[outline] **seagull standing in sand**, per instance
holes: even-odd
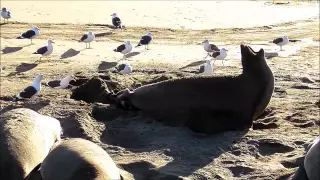
[[[220,50],[216,45],[212,44],[210,44],[208,40],[205,40],[201,43],[204,45],[204,49],[207,53],[207,56],[203,59],[206,59],[209,55],[209,54],[217,51],[221,51]]]
[[[226,58],[227,54],[227,52],[228,50],[224,48],[221,48],[220,51],[213,52],[210,56],[214,58],[214,60],[213,64],[214,64],[216,60],[222,60],[223,67],[224,65],[223,60]]]
[[[282,46],[287,45],[289,43],[289,39],[286,35],[281,37],[280,37],[273,40],[272,43],[276,44],[276,45],[280,46],[280,51],[283,51]]]
[[[33,39],[39,35],[40,33],[40,31],[38,27],[33,27],[32,29],[25,32],[20,35],[17,39],[30,39],[31,41],[31,45],[32,43],[32,39]]]
[[[142,36],[140,40],[138,45],[135,47],[138,47],[142,45],[145,45],[145,49],[148,49],[148,46],[152,39],[152,34],[153,33],[149,32],[144,36]]]
[[[67,76],[63,78],[60,80],[56,80],[50,81],[46,83],[45,83],[42,85],[48,86],[52,88],[61,89],[66,89],[69,85],[70,81],[74,80],[75,81],[74,77],[71,75],[67,75]]]
[[[117,71],[118,70],[120,74],[128,74],[132,72],[132,67],[130,65],[126,64],[121,64],[117,67]]]
[[[51,44],[55,43],[51,40],[48,40],[48,45],[46,46],[44,46],[40,48],[35,52],[32,54],[41,54],[42,56],[40,57],[40,61],[43,56],[47,56],[51,54],[53,51],[53,45]]]
[[[11,14],[10,11],[6,11],[8,10],[4,7],[3,9],[2,7],[1,15],[3,19],[4,17],[4,24],[6,19],[8,24],[8,20],[11,18]]]
[[[125,43],[119,46],[115,49],[114,50],[115,52],[119,52],[123,54],[124,54],[123,58],[125,58],[125,55],[130,52],[132,50],[132,46],[130,41],[126,41]]]
[[[95,39],[95,35],[91,32],[86,33],[88,34],[84,34],[78,42],[84,42],[86,45],[86,49],[87,47],[87,42],[89,45],[89,50],[90,48],[90,43]]]
[[[27,87],[28,88],[26,88],[21,92],[17,95],[16,96],[16,100],[28,99],[32,99],[40,92],[41,88],[41,81],[43,77],[43,75],[41,74],[37,74],[33,81],[32,85]]]
[[[199,74],[204,75],[212,75],[213,73],[213,67],[212,60],[207,60],[206,63],[202,64],[199,69]]]
[[[115,13],[114,13],[110,16],[112,16],[112,24],[117,28],[123,29],[122,28],[122,26],[121,21],[117,14]]]

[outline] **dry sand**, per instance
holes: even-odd
[[[77,137],[88,139],[97,143],[109,153],[118,165],[137,179],[156,179],[180,176],[184,179],[200,180],[207,179],[287,179],[294,171],[303,155],[304,147],[319,134],[319,82],[319,18],[275,25],[267,27],[241,28],[208,30],[175,30],[164,28],[142,27],[128,27],[122,31],[114,30],[104,25],[66,24],[57,24],[53,14],[58,12],[47,12],[50,23],[34,23],[41,29],[41,35],[34,40],[35,45],[29,45],[30,41],[14,39],[22,32],[28,29],[31,25],[18,22],[1,25],[1,65],[7,68],[0,73],[1,80],[0,95],[1,113],[13,108],[27,107],[60,120],[64,131],[64,138]],[[94,119],[91,112],[93,104],[70,99],[70,90],[59,90],[43,87],[36,101],[13,102],[9,99],[31,83],[36,73],[44,73],[44,81],[56,79],[71,73],[84,78],[109,74],[113,80],[118,82],[116,88],[130,87],[150,80],[194,76],[194,72],[203,61],[205,54],[199,43],[205,39],[230,50],[224,67],[220,62],[216,62],[214,69],[214,76],[241,73],[239,46],[241,42],[249,44],[256,50],[263,48],[268,52],[278,52],[279,48],[267,42],[285,33],[292,39],[303,40],[296,42],[290,42],[278,56],[267,61],[275,76],[276,86],[272,99],[264,115],[258,121],[275,123],[274,126],[263,130],[252,130],[248,132],[228,132],[211,136],[203,136],[194,134],[185,128],[164,126],[150,118],[143,117],[141,113],[116,112],[111,109],[104,121]],[[121,61],[122,55],[111,51],[125,40],[130,40],[135,44],[146,31],[151,31],[155,38],[148,51],[142,47],[133,49],[132,57]],[[55,40],[54,54],[35,63],[40,57],[32,54],[37,48],[45,44],[47,39]],[[92,49],[84,49],[85,45],[76,41],[85,32],[90,30],[99,35],[92,44]],[[112,72],[116,63],[129,62],[136,71],[129,75],[120,75]],[[178,69],[189,64],[190,68]],[[58,5],[63,2],[55,1]],[[68,15],[66,19],[73,19]],[[18,3],[15,1],[5,3]],[[60,59],[62,53],[64,58]]]
[[[319,16],[318,3],[298,3],[290,1],[291,3],[287,5],[272,5],[270,1],[1,1],[1,7],[6,7],[12,11],[13,21],[33,23],[54,23],[111,24],[111,14],[117,12],[125,26],[138,26],[165,27],[183,29],[201,29],[224,28],[236,28],[260,26],[298,20]],[[285,3],[285,1],[280,2]]]

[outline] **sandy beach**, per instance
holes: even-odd
[[[8,7],[12,12],[12,21],[26,22],[31,23],[51,23],[110,24],[111,20],[110,15],[115,12],[120,16],[125,26],[155,27],[181,29],[202,29],[225,28],[239,28],[261,26],[274,24],[304,19],[319,16],[318,3],[298,3],[292,2],[287,5],[272,5],[270,1],[1,1],[1,7]]]
[[[58,119],[61,123],[64,132],[63,139],[72,138],[82,138],[87,139],[99,145],[110,154],[119,168],[125,172],[124,180],[162,180],[166,179],[201,180],[245,180],[249,179],[266,180],[283,180],[290,179],[301,162],[305,147],[319,135],[319,97],[320,82],[319,63],[319,18],[318,3],[292,2],[280,5],[272,5],[268,2],[256,1],[200,1],[118,1],[1,1],[1,7],[6,6],[13,14],[8,24],[1,23],[0,65],[5,67],[0,74],[0,114],[14,108],[25,107]],[[116,91],[170,79],[198,76],[199,66],[204,63],[206,54],[201,43],[205,39],[218,46],[228,49],[228,54],[224,62],[216,61],[213,67],[213,76],[238,75],[242,73],[240,44],[248,44],[257,52],[261,47],[268,53],[274,53],[278,55],[266,60],[275,77],[275,88],[270,102],[264,113],[255,121],[266,125],[261,128],[254,128],[248,131],[235,131],[209,135],[197,134],[185,127],[172,127],[158,122],[155,118],[146,116],[143,112],[131,112],[115,109],[112,105],[95,102],[90,103],[71,98],[72,91],[43,86],[35,101],[13,101],[13,97],[31,84],[37,72],[44,74],[43,82],[60,79],[69,74],[84,82],[92,78],[100,78],[107,86],[109,90]],[[135,48],[122,60],[122,54],[112,51],[118,46],[128,39],[135,47],[142,35],[152,31],[153,39],[147,51],[143,46]],[[29,39],[16,39],[20,34],[31,28],[32,24],[40,28],[40,35],[34,39],[31,45]],[[32,53],[46,44],[49,38],[55,42],[52,54],[39,60],[41,56]],[[84,43],[78,42],[82,35],[89,31],[95,32],[96,38],[91,44],[92,49],[86,49]],[[111,28],[111,13],[116,11],[127,28],[120,30]],[[132,74],[120,75],[114,68],[122,63],[129,63],[133,69]],[[280,51],[278,46],[270,41],[286,34],[291,41]],[[101,118],[93,113],[95,106],[104,109]]]

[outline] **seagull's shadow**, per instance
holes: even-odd
[[[190,67],[198,66],[201,65],[206,62],[206,60],[203,60],[199,61],[193,62],[183,67],[179,68],[180,70]]]
[[[96,39],[97,38],[107,36],[109,36],[113,34],[112,32],[108,32],[106,33],[99,33],[95,34]]]
[[[72,48],[69,49],[60,56],[60,59],[64,59],[76,56],[77,55],[81,52],[79,51],[78,51]]]
[[[125,58],[129,58],[140,54],[140,52],[131,52],[127,54],[126,53]]]
[[[23,49],[23,47],[6,47],[0,51],[2,51],[2,54],[7,54],[17,52]]]
[[[38,66],[38,64],[30,63],[24,63],[20,64],[20,65],[16,67],[16,72],[13,72],[8,75],[8,76],[12,76],[17,74],[20,73],[28,71],[33,69]]]
[[[103,61],[99,64],[98,68],[99,72],[104,71],[107,69],[110,69],[116,66],[117,64],[117,62],[109,62]]]

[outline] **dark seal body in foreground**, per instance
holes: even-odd
[[[6,112],[0,116],[0,180],[22,180],[28,176],[43,160],[47,155],[55,142],[60,142],[60,137],[62,130],[59,121],[51,117],[42,115],[30,109],[22,108],[18,108]]]
[[[320,136],[318,136],[313,142],[308,149],[306,154],[304,162],[304,166],[307,176],[309,179],[310,180],[320,180]]]
[[[192,130],[199,133],[216,133],[228,130],[238,130],[250,128],[253,122],[266,108],[271,98],[274,88],[274,77],[272,72],[266,62],[263,48],[258,52],[254,52],[249,46],[241,45],[241,51],[243,71],[241,75],[237,76],[213,77],[198,77],[177,79],[169,80],[157,83],[142,86],[132,91],[128,89],[119,92],[117,96],[121,105],[128,104],[140,110],[154,114],[160,114],[168,116],[173,115],[183,118],[182,122],[186,124]],[[171,118],[161,118],[166,121]]]
[[[64,141],[53,149],[45,159],[41,165],[41,169],[40,170],[43,180],[119,180],[123,178],[120,175],[119,170],[109,155],[101,147],[90,141],[84,139],[76,138],[72,138]]]

